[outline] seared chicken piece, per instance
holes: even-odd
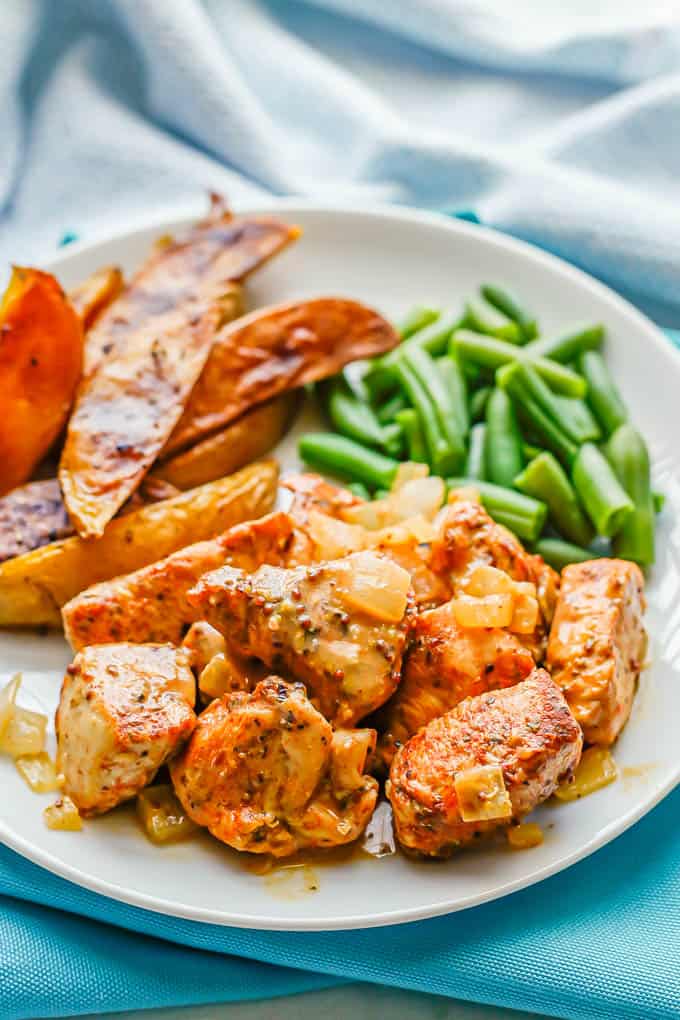
[[[132,573],[90,587],[70,601],[61,611],[67,639],[75,651],[87,645],[129,640],[140,642],[180,642],[189,625],[197,619],[196,611],[187,601],[186,594],[203,574],[226,563],[251,571],[262,563],[287,563],[295,542],[293,522],[286,513],[275,512],[259,519],[234,526],[217,538],[193,544]]]
[[[267,674],[266,669],[260,661],[254,658],[245,659],[230,652],[227,648],[224,637],[214,628],[203,620],[192,625],[182,643],[182,647],[187,650],[191,665],[198,678],[199,694],[201,700],[206,704],[218,697],[237,691],[251,691]]]
[[[378,728],[381,733],[379,749],[384,765],[389,766],[396,749],[403,744],[420,728],[453,708],[465,698],[514,685],[527,677],[535,667],[533,657],[514,635],[497,628],[462,629],[456,622],[451,602],[423,613],[417,617],[411,643],[404,662],[401,683],[393,696],[380,712]]]
[[[214,701],[200,716],[192,738],[183,753],[169,765],[174,788],[188,815],[199,825],[206,826],[215,837],[238,850],[284,857],[303,847],[329,847],[350,842],[362,833],[374,809],[377,797],[377,781],[363,774],[366,758],[375,744],[375,730],[332,730],[330,725],[308,700],[302,683],[290,684],[273,675],[257,685],[252,693],[239,692]]]
[[[493,520],[479,503],[469,497],[455,498],[455,493],[453,501],[442,510],[438,524],[438,535],[432,545],[431,568],[440,575],[448,577],[454,586],[468,575],[476,565],[487,564],[506,572],[514,581],[533,583],[536,587],[540,610],[540,620],[535,632],[530,635],[522,635],[522,641],[532,652],[537,662],[541,662],[545,654],[548,632],[554,611],[559,579],[557,573],[538,556],[528,553],[514,534]]]
[[[66,672],[56,715],[57,769],[64,777],[64,790],[84,816],[100,814],[129,799],[152,781],[158,770],[192,733],[196,720],[194,712],[195,683],[186,652],[164,645],[136,645],[123,643],[89,647],[78,654]]]
[[[188,596],[198,613],[222,633],[230,650],[244,656],[257,655],[269,668],[287,670],[307,684],[312,700],[334,725],[351,726],[384,703],[396,687],[411,618],[409,575],[390,561],[367,551],[315,566],[287,570],[264,565],[251,575],[227,566],[204,576]]]
[[[432,856],[445,856],[477,837],[505,826],[529,813],[552,794],[561,780],[570,774],[581,758],[582,734],[559,690],[545,670],[537,669],[530,677],[512,687],[466,699],[448,713],[433,720],[400,748],[393,759],[386,791],[392,805],[397,837],[405,848]]]
[[[629,716],[637,682],[646,651],[646,634],[641,620],[645,608],[643,576],[638,566],[628,561],[613,559],[597,559],[583,563],[570,565],[563,570],[561,588],[548,645],[547,663],[554,680],[563,691],[571,710],[582,727],[586,743],[610,745],[617,739]]]
[[[281,487],[292,493],[292,500],[288,512],[300,526],[305,527],[308,522],[310,512],[315,511],[334,518],[340,517],[344,509],[362,503],[361,499],[348,490],[326,480],[320,475],[313,473],[299,473],[282,478]]]

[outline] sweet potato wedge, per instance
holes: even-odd
[[[278,468],[273,460],[256,463],[233,475],[122,516],[111,523],[101,538],[89,541],[76,536],[56,542],[0,564],[0,626],[45,625],[60,626],[60,608],[84,588],[117,575],[133,571],[192,543],[213,537],[239,521],[258,516],[270,510],[276,495]]]
[[[85,331],[90,330],[102,313],[120,294],[125,284],[121,270],[117,267],[111,266],[102,268],[96,271],[74,288],[68,292],[68,300],[78,315]]]
[[[35,269],[15,267],[10,282],[0,305],[0,390],[3,414],[0,419],[0,494],[19,486],[30,477],[35,467],[48,451],[65,424],[81,372],[83,351],[83,333],[80,321],[54,277]]]
[[[133,279],[121,296],[109,306],[89,334],[85,374],[78,391],[60,463],[59,478],[69,515],[81,537],[97,537],[141,481],[169,437],[209,356],[210,350],[237,310],[232,282],[243,277],[297,236],[298,231],[270,217],[234,218],[218,204],[210,217],[190,230],[184,237],[165,242]]]
[[[256,311],[234,322],[223,330],[214,345],[198,382],[179,421],[165,447],[165,454],[173,453],[226,426],[250,408],[284,391],[334,374],[350,361],[376,355],[393,348],[399,341],[391,325],[374,310],[354,301],[330,297],[281,305]]]
[[[198,442],[187,450],[172,457],[154,468],[147,481],[157,478],[165,480],[182,490],[200,485],[234,471],[268,453],[286,432],[292,421],[300,401],[299,391],[290,391],[253,409],[222,430]]]

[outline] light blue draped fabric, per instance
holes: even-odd
[[[4,265],[49,257],[63,237],[94,238],[189,207],[199,210],[206,189],[225,191],[238,206],[272,193],[369,202],[376,199],[440,209],[471,208],[486,223],[548,248],[607,281],[668,326],[680,326],[680,28],[673,2],[494,0],[259,0],[4,0],[0,12],[0,253]],[[71,886],[0,847],[0,1016],[1,1020],[276,995],[348,979],[376,981],[583,1020],[680,1017],[680,842],[677,792],[632,831],[588,860],[532,890],[462,914],[389,930],[314,935],[253,932],[194,925],[116,904]]]

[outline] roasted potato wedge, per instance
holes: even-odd
[[[0,495],[24,483],[53,444],[66,422],[81,372],[83,352],[83,333],[80,321],[54,277],[35,269],[14,267],[10,283],[0,305],[0,392],[2,396],[2,417],[0,421]]]
[[[291,391],[255,408],[224,429],[197,443],[184,452],[170,458],[156,467],[146,480],[162,479],[183,490],[197,486],[235,471],[269,452],[285,433],[290,425],[300,401],[299,391]]]
[[[297,231],[270,217],[235,218],[218,205],[210,217],[181,237],[158,246],[147,265],[136,275],[121,297],[112,303],[89,334],[84,378],[79,388],[60,462],[59,479],[69,515],[81,537],[98,537],[146,474],[175,426],[215,343],[238,310],[232,281],[239,280],[297,236]]]
[[[118,518],[110,524],[101,538],[88,541],[76,536],[48,545],[0,565],[0,626],[43,625],[60,626],[60,608],[76,594],[92,584],[135,570],[188,545],[215,536],[237,522],[262,515],[270,509],[275,498],[278,473],[276,462],[269,460],[256,463],[233,475],[181,494],[173,499],[158,502]]]
[[[165,454],[173,453],[224,427],[251,408],[289,389],[333,375],[349,362],[379,354],[398,344],[398,337],[391,325],[375,311],[355,301],[330,297],[281,305],[256,311],[227,326],[217,338],[198,382],[179,421],[165,447]]]
[[[68,300],[78,315],[85,331],[92,327],[103,312],[120,294],[125,284],[121,270],[113,265],[97,270],[80,284],[68,292]]]

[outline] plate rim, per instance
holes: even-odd
[[[583,860],[625,832],[655,807],[680,784],[680,757],[665,781],[657,785],[645,800],[607,825],[583,845],[528,875],[503,883],[492,891],[473,893],[451,902],[443,900],[414,907],[383,911],[379,913],[328,917],[321,921],[306,917],[251,916],[195,907],[133,890],[82,872],[13,831],[0,818],[0,841],[33,863],[79,887],[130,906],[169,917],[218,926],[271,931],[322,931],[347,930],[403,924],[456,912],[504,898],[525,888],[535,885]],[[290,217],[297,212],[336,216],[347,214],[428,225],[459,235],[480,238],[510,255],[544,265],[571,280],[635,322],[662,357],[680,373],[680,354],[652,321],[629,301],[583,270],[528,242],[510,236],[488,226],[470,223],[444,213],[381,203],[334,202],[272,197],[245,204],[236,210],[237,214],[277,212]],[[147,217],[137,216],[113,229],[102,220],[91,237],[56,250],[38,260],[37,264],[57,272],[69,260],[111,243],[120,242],[151,230],[177,229],[190,224],[200,213],[197,202],[159,208]]]

